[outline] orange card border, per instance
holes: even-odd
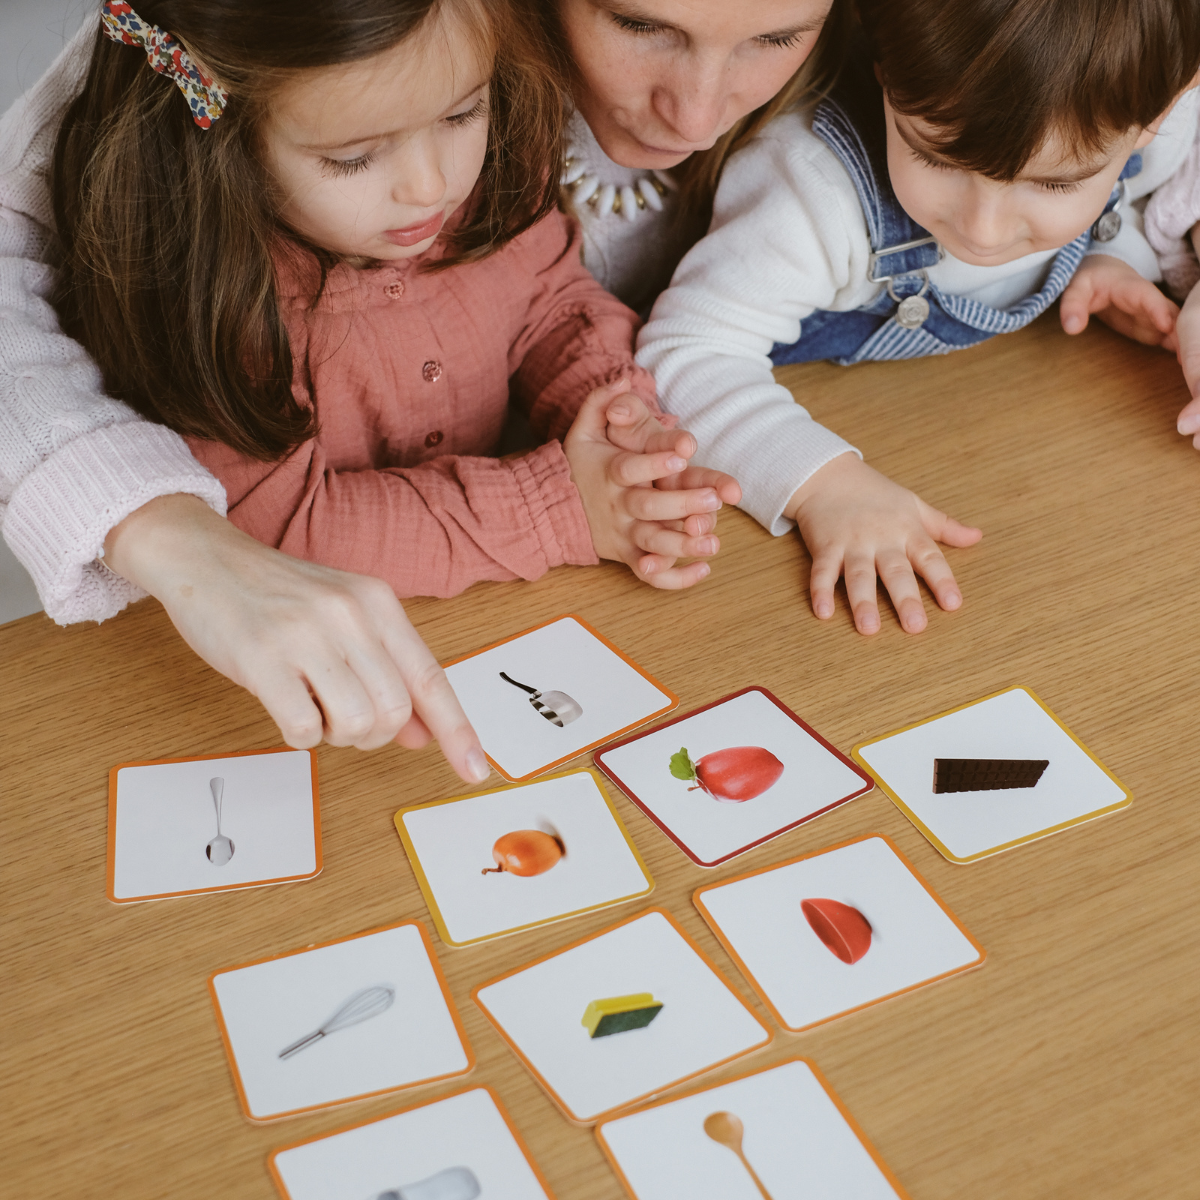
[[[442,1096],[374,1117],[368,1118],[329,1132],[312,1136],[275,1149],[268,1154],[267,1163],[268,1171],[283,1200],[292,1200],[291,1194],[284,1183],[275,1162],[278,1155],[301,1146],[325,1140],[364,1126],[374,1124],[478,1090],[487,1092],[517,1145],[546,1194],[547,1200],[556,1200],[554,1193],[526,1143],[494,1089],[489,1084],[476,1084]]]
[[[651,907],[485,982],[472,989],[471,998],[517,1057],[570,1122],[579,1126],[590,1127],[611,1116],[625,1113],[647,1098],[769,1046],[775,1037],[772,1031],[705,951],[692,939],[669,911],[659,907]],[[588,1118],[581,1118],[574,1114],[532,1063],[479,997],[482,990],[612,932],[653,913],[661,914],[719,980],[762,1028],[766,1036],[764,1041],[697,1070],[619,1105]]]
[[[1111,814],[1131,806],[1133,802],[1132,792],[1058,717],[1031,687],[1017,683],[881,735],[861,741],[852,748],[851,755],[872,777],[881,791],[885,794],[947,860],[959,865],[965,865]],[[1016,690],[1025,691],[1034,702],[1100,770],[1120,788],[1124,795],[1122,799],[1102,808],[1036,832],[965,857],[956,856],[950,850],[866,761],[861,752],[864,748]]]
[[[791,1033],[802,1033],[937,982],[982,967],[988,953],[886,833],[872,832],[844,840],[833,845],[711,884],[700,886],[693,894],[693,904],[760,1000],[783,1029]],[[800,1027],[789,1026],[760,983],[734,948],[702,901],[702,894],[737,882],[799,863],[872,838],[882,839],[980,955],[976,961],[918,982]]]
[[[807,1066],[866,1151],[896,1192],[899,1200],[911,1200],[909,1194],[870,1140],[861,1126],[832,1087],[826,1077],[814,1061],[803,1055],[795,1055],[770,1065],[742,1073],[722,1082],[689,1089],[677,1095],[657,1101],[599,1124],[595,1130],[595,1136],[612,1169],[632,1200],[640,1199],[616,1160],[615,1156],[603,1136],[603,1126],[613,1121],[629,1117],[749,1078],[763,1074],[793,1062],[800,1062]]]
[[[448,947],[461,948],[565,920],[587,913],[612,907],[648,896],[655,890],[656,883],[614,806],[603,784],[601,775],[594,767],[582,766],[519,784],[506,784],[441,800],[431,801],[402,808],[394,814],[393,821],[440,938]],[[648,886],[644,891],[494,933],[462,941],[452,940],[414,844],[402,820],[404,814],[545,782],[580,773],[590,774],[643,875]]]
[[[413,919],[382,926],[220,969],[211,973],[207,982],[228,1064],[243,1115],[253,1124],[264,1125],[306,1113],[332,1108],[469,1074],[476,1067],[476,1059],[460,1015],[455,1005],[429,935],[422,922]],[[467,1065],[464,1069],[336,1100],[260,1117],[251,1114],[215,986],[215,979],[219,976],[280,959],[294,956],[406,926],[413,926],[417,928],[466,1056]]]
[[[313,820],[315,855],[315,868],[311,873],[204,888],[133,897],[119,898],[115,897],[115,846],[117,803],[117,773],[126,768],[296,752],[294,747],[278,748],[125,762],[112,766],[109,775],[106,894],[111,902],[119,905],[146,902],[161,899],[207,894],[282,884],[315,878],[323,869],[317,760],[315,750],[309,749],[313,808]]]
[[[573,619],[606,646],[656,688],[671,700],[666,706],[567,755],[520,777],[514,777],[505,772],[495,760],[484,751],[488,761],[500,776],[511,783],[528,782],[607,743],[660,717],[678,707],[680,701],[678,696],[646,671],[577,613],[570,612],[561,614],[522,631],[441,664],[447,668],[565,619]]]

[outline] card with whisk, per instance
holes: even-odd
[[[281,749],[120,764],[110,771],[108,839],[107,895],[112,902],[121,904],[299,881],[319,875],[322,864],[316,755],[312,750]]]
[[[216,972],[208,981],[239,1102],[251,1121],[267,1121],[465,1074],[475,1065],[473,1055],[424,927],[419,922],[409,921]]]
[[[446,673],[493,766],[509,782],[523,782],[563,764],[673,709],[679,699],[579,617],[567,614],[455,660],[446,665]]]

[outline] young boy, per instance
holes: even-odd
[[[925,628],[915,568],[944,609],[958,608],[962,597],[937,542],[966,547],[982,537],[868,467],[849,444],[815,423],[772,378],[771,365],[825,358],[848,363],[945,353],[1024,326],[1062,296],[1061,317],[1069,333],[1083,328],[1090,312],[1132,336],[1159,344],[1173,337],[1176,308],[1152,283],[1160,277],[1155,254],[1142,233],[1139,202],[1177,171],[1197,135],[1195,77],[1200,66],[1200,10],[1194,0],[859,0],[867,43],[833,95],[812,114],[786,113],[728,164],[718,191],[710,233],[684,259],[640,336],[638,362],[654,372],[663,405],[692,429],[702,445],[698,460],[736,475],[743,488],[743,507],[777,535],[797,523],[813,557],[811,597],[817,617],[832,616],[834,586],[843,572],[859,632],[879,629],[874,576],[882,577],[907,632]]]

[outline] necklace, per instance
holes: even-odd
[[[568,146],[560,183],[572,192],[574,201],[577,206],[587,203],[600,218],[618,214],[633,223],[648,208],[657,212],[663,211],[663,201],[667,194],[678,190],[678,183],[665,171],[653,170],[648,174],[637,177],[632,184],[602,183],[598,175],[592,171],[580,147],[573,144]]]

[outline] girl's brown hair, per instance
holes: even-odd
[[[494,56],[487,156],[471,206],[437,268],[478,259],[495,251],[547,214],[556,205],[566,90],[539,38],[530,0],[137,0],[138,16],[173,33],[231,95],[223,114],[209,129],[199,129],[174,81],[153,71],[140,48],[114,43],[98,31],[83,89],[65,113],[55,147],[52,184],[61,255],[54,301],[65,331],[82,343],[100,366],[107,390],[148,418],[182,433],[222,442],[256,459],[277,460],[317,431],[315,413],[292,394],[293,363],[276,296],[272,247],[285,235],[272,210],[270,182],[260,160],[257,131],[273,89],[299,71],[357,61],[403,42],[443,10],[464,21]],[[325,271],[336,260],[312,247]]]
[[[957,165],[1000,181],[1013,181],[1051,136],[1057,136],[1080,162],[1103,152],[1116,137],[1151,124],[1192,81],[1200,65],[1200,4],[1195,0],[858,0],[862,22],[891,105],[899,112],[929,122],[938,131],[932,148]]]

